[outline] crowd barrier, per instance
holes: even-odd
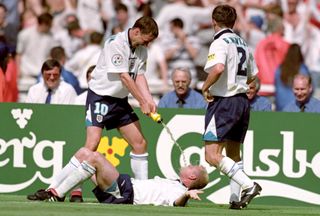
[[[250,125],[242,149],[242,153],[245,172],[263,187],[261,195],[256,199],[254,203],[277,205],[320,205],[320,150],[319,114],[303,113],[255,112],[251,114]],[[28,195],[40,188],[46,188],[50,183],[53,177],[69,160],[76,151],[85,144],[85,110],[83,106],[69,105],[55,105],[11,103],[0,103],[0,193]],[[164,127],[141,113],[139,109],[135,109],[141,122],[143,132],[148,142],[149,162],[149,177],[157,176],[171,178],[177,178],[179,167],[184,166],[184,156],[187,163],[204,165],[209,172],[210,182],[202,196],[202,200],[217,203],[228,203],[229,191],[229,179],[213,167],[209,166],[205,161],[203,143],[201,139],[204,128],[204,110],[170,109],[162,109],[158,110],[174,137],[181,146],[184,153],[183,155]],[[122,173],[131,174],[129,154],[130,146],[120,135],[116,129],[109,131],[104,131],[98,150]],[[86,182],[83,187],[85,196],[93,197],[91,190],[94,185],[90,182]]]

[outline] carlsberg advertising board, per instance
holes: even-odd
[[[300,113],[256,112],[251,114],[250,125],[242,149],[242,154],[245,172],[263,187],[262,194],[254,202],[263,204],[312,205],[320,205],[320,135],[318,127],[320,120],[320,114]],[[27,195],[41,188],[46,188],[54,177],[70,159],[77,150],[84,145],[85,137],[85,111],[83,106],[65,105],[44,105],[9,103],[1,103],[0,108],[0,193]],[[170,178],[177,178],[180,167],[186,164],[201,164],[207,168],[210,178],[210,182],[202,196],[202,200],[219,204],[228,203],[229,195],[229,179],[217,170],[206,163],[204,156],[204,147],[201,139],[204,128],[204,110],[158,109],[159,112],[173,136],[160,124],[156,123],[141,113],[139,109],[134,109],[139,117],[143,132],[148,143],[149,163],[149,177],[159,176]],[[115,129],[111,131],[104,131],[98,149],[121,173],[131,174],[129,154],[130,146]],[[91,191],[93,184],[89,181],[84,184],[84,193],[86,197],[93,197]],[[176,140],[180,147],[173,141],[172,137]]]

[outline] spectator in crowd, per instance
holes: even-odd
[[[14,58],[14,53],[12,53],[12,51],[10,47],[5,41],[4,34],[3,36],[0,32],[0,67],[2,71],[2,75],[1,73],[3,79],[1,84],[2,94],[3,92],[2,98],[2,102],[17,102],[18,98],[17,75],[18,77],[17,71],[17,67]]]
[[[55,34],[54,33],[54,38],[57,42],[59,45],[63,47],[66,53],[68,59],[69,59],[79,50],[83,47],[85,43],[84,40],[85,33],[81,28],[77,19],[66,23],[66,28],[65,30],[61,30]]]
[[[88,91],[87,90],[85,91],[76,97],[75,102],[75,104],[80,105],[85,105],[86,103],[87,95]],[[86,77],[88,83],[91,79],[91,74],[95,67],[95,65],[90,66],[87,70],[86,75]]]
[[[78,0],[77,3],[77,8],[76,12],[79,19],[79,23],[80,25],[83,30],[91,32],[92,31],[96,31],[102,33],[104,32],[104,27],[101,15],[102,11],[102,4],[101,6],[102,1],[100,0]]]
[[[320,41],[320,30],[315,26],[309,22],[310,18],[315,10],[315,1],[313,0],[308,1],[294,0],[287,0],[285,5],[286,9],[284,12],[284,36],[286,40],[290,43],[296,43],[300,45],[302,54],[305,58],[305,63],[310,70],[313,81],[318,86],[314,86],[313,90],[317,90],[317,88],[320,88],[320,54],[320,43],[315,43],[314,41]]]
[[[212,7],[208,6],[204,7],[200,7],[192,5],[187,4],[187,0],[172,0],[161,8],[156,18],[156,20],[159,26],[160,32],[161,33],[160,38],[164,33],[163,37],[166,37],[170,32],[170,23],[173,19],[177,18],[181,19],[184,24],[184,32],[189,35],[195,34],[199,28],[200,24],[204,23],[210,23],[210,19],[209,19],[211,11],[212,11]]]
[[[5,4],[6,10],[7,8],[6,15],[6,22],[11,24],[18,30],[20,26],[20,16],[19,7],[21,3],[21,1],[19,0],[2,0],[0,1],[4,6]]]
[[[3,71],[1,67],[0,68],[0,102],[5,102],[5,93],[6,87],[5,76]]]
[[[44,61],[46,60],[49,55],[50,49],[56,45],[56,44],[50,32],[51,27],[52,23],[52,15],[45,13],[38,16],[38,25],[33,27],[27,28],[20,31],[18,35],[17,49],[16,62],[18,66],[18,74],[20,75],[19,84],[19,90],[24,92],[28,90],[30,86],[37,82],[37,78],[39,74],[39,70]]]
[[[7,8],[4,4],[0,3],[0,34],[5,36],[5,41],[11,53],[15,52],[17,41],[18,28],[12,23],[8,22],[7,19]]]
[[[251,82],[248,86],[249,88],[246,94],[247,94],[250,104],[251,111],[272,111],[272,105],[269,99],[263,96],[259,96],[257,93],[259,92],[260,86],[260,82],[258,78],[255,79],[255,80]]]
[[[52,59],[56,59],[61,65],[61,78],[67,83],[68,83],[73,86],[73,87],[77,94],[79,94],[83,91],[82,90],[80,87],[79,82],[76,76],[71,72],[65,69],[64,64],[65,66],[66,58],[67,58],[63,47],[59,46],[55,46],[57,47],[53,47],[50,51],[50,56]],[[40,78],[42,77],[41,75]]]
[[[271,32],[268,36],[260,41],[257,46],[254,54],[259,73],[258,76],[261,82],[261,88],[259,94],[265,96],[273,96],[275,90],[274,83],[274,79],[276,68],[280,65],[284,58],[286,54],[289,47],[289,43],[284,40],[283,35],[283,22],[281,17],[277,16],[268,24]]]
[[[170,21],[170,29],[173,34],[173,37],[168,36],[168,37],[162,39],[162,45],[164,49],[165,56],[168,64],[168,72],[170,77],[173,70],[178,67],[188,67],[192,76],[192,80],[191,87],[194,88],[197,81],[197,75],[196,66],[194,62],[200,49],[200,45],[199,41],[197,37],[191,35],[187,35],[183,28],[184,24],[180,18],[176,18]]]
[[[177,68],[173,71],[172,76],[172,80],[174,88],[174,90],[164,95],[160,100],[158,106],[160,108],[185,108],[200,109],[204,109],[207,107],[207,103],[204,99],[201,94],[190,88],[191,78],[191,74],[189,69],[187,68]]]
[[[307,67],[304,63],[304,59],[299,45],[297,44],[291,44],[283,61],[277,69],[275,75],[275,101],[276,111],[282,111],[285,106],[296,99],[294,95],[292,86],[294,77],[298,74],[302,74],[310,76],[309,71]]]
[[[119,32],[125,31],[131,27],[134,21],[133,19],[129,17],[129,14],[128,9],[126,5],[121,3],[119,3],[114,6],[116,14],[115,15],[112,19],[109,20],[107,27],[106,33],[106,37],[108,37]]]
[[[25,103],[35,103],[56,104],[73,104],[74,100],[77,95],[75,91],[71,85],[61,80],[61,65],[57,60],[53,59],[49,59],[44,62],[41,68],[42,78],[43,76],[43,81],[36,84],[30,87]]]
[[[155,40],[148,48],[148,57],[146,69],[147,71],[145,76],[146,76],[149,85],[150,91],[154,96],[163,95],[163,94],[168,92],[168,91],[171,86],[169,88],[168,77],[168,66],[163,49],[163,48],[159,42],[159,40]]]
[[[142,180],[130,178],[128,174],[120,174],[112,164],[101,154],[97,152],[92,152],[85,148],[82,148],[73,156],[81,162],[80,166],[72,172],[68,173],[58,186],[46,190],[40,189],[35,194],[26,196],[30,200],[38,200],[63,201],[65,194],[77,185],[81,184],[95,174],[97,179],[97,187],[92,191],[100,203],[119,204],[132,204],[136,205],[147,204],[151,204],[159,206],[185,206],[189,199],[201,200],[198,194],[202,193],[201,189],[207,185],[208,181],[208,174],[203,166],[195,166],[189,165],[180,169],[179,178],[173,180],[161,178],[157,176],[153,179],[146,179]]]
[[[88,87],[87,79],[86,78],[87,70],[91,65],[95,65],[97,63],[100,53],[102,49],[101,43],[103,39],[103,35],[100,33],[96,32],[92,32],[91,34],[90,32],[89,42],[86,46],[77,51],[66,63],[65,65],[66,69],[67,69],[73,72],[74,74],[78,79],[82,90],[86,90]]]
[[[76,13],[76,5],[74,4],[74,0],[46,0],[48,7],[49,12],[53,15],[53,19],[52,32],[54,32],[55,33],[65,29],[65,27],[69,21],[69,17],[75,17],[77,20]]]
[[[316,99],[317,98],[312,97],[312,91],[313,89],[312,84],[311,77],[306,75],[301,74],[297,74],[294,78],[293,83],[293,91],[295,96],[295,100],[284,107],[283,111],[288,112],[305,112],[316,113],[320,113],[320,100]]]
[[[262,15],[254,14],[256,15],[251,15],[248,17],[245,16],[244,12],[246,12],[243,7],[240,3],[236,3],[236,8],[239,22],[238,23],[237,28],[243,38],[246,40],[251,52],[254,53],[256,47],[259,42],[266,37],[266,33],[264,32],[262,28],[264,23],[264,18]]]

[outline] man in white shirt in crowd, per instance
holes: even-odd
[[[18,35],[16,61],[18,66],[18,74],[20,74],[19,85],[19,90],[24,92],[28,91],[29,87],[37,82],[37,78],[39,74],[39,69],[43,63],[49,55],[50,49],[56,45],[56,43],[51,33],[51,29],[53,17],[48,13],[43,13],[37,17],[38,22],[37,26],[24,29],[20,31]]]
[[[42,66],[41,70],[43,81],[40,82],[30,87],[25,103],[36,103],[57,104],[73,104],[75,99],[77,95],[73,87],[69,84],[61,80],[61,65],[57,60],[53,59],[49,59],[44,62]]]

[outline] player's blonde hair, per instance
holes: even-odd
[[[208,183],[209,181],[209,177],[207,171],[204,166],[199,165],[201,166],[195,166],[194,170],[193,168],[193,173],[196,177],[196,178],[191,184],[189,188],[190,189],[201,189],[205,187]]]

